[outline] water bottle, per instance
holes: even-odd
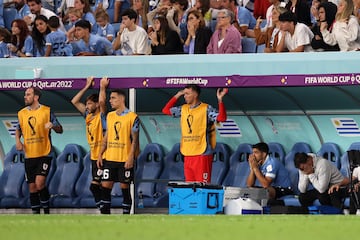
[[[141,190],[138,195],[138,208],[144,208],[143,195]]]

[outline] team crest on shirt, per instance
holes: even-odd
[[[125,177],[128,178],[131,176],[131,172],[129,171],[125,171]]]
[[[103,172],[103,170],[102,169],[98,169],[97,172],[97,176],[102,176]]]
[[[271,172],[273,170],[271,165],[268,165],[266,168],[267,172]]]
[[[43,170],[45,170],[45,172],[48,168],[48,164],[44,163],[43,166]]]
[[[208,173],[203,173],[203,179],[206,180],[208,179]]]

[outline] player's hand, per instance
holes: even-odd
[[[134,162],[133,160],[129,160],[125,162],[124,167],[125,169],[129,169],[133,168]]]
[[[88,88],[92,87],[94,84],[94,77],[93,76],[89,76],[88,78],[87,76],[86,82],[86,86],[84,87]]]
[[[23,146],[22,142],[16,142],[16,150],[21,151],[23,151]]]
[[[185,94],[184,88],[183,90],[178,91],[175,95],[175,96],[177,99]]]
[[[217,91],[217,97],[219,101],[222,101],[222,99],[228,92],[228,88],[218,88]]]
[[[256,159],[254,155],[252,154],[250,154],[248,158],[248,161],[251,169],[256,168],[258,168],[258,164]]]
[[[49,122],[45,124],[45,129],[52,129],[53,125],[51,122]]]
[[[340,186],[339,184],[334,184],[336,185],[333,185],[329,188],[328,193],[329,194],[334,193],[332,192],[337,192],[339,190]]]
[[[103,160],[101,156],[99,159],[98,157],[97,164],[96,162],[98,169],[102,169],[103,164]]]
[[[100,83],[100,88],[107,88],[109,84],[109,78],[107,76],[103,76],[105,77],[101,78]]]

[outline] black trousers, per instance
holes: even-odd
[[[341,209],[343,208],[343,204],[344,198],[348,196],[348,189],[346,188],[341,188],[337,191],[332,192],[334,193],[328,194],[328,190],[327,190],[323,193],[318,192],[315,188],[299,195],[299,200],[302,206],[307,207],[313,205],[313,203],[317,198],[321,204],[322,205],[327,205],[335,207]]]

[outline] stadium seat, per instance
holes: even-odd
[[[311,152],[311,148],[310,145],[304,142],[299,142],[294,144],[291,150],[285,157],[285,168],[288,170],[293,190],[296,196],[297,195],[299,194],[298,186],[299,174],[298,170],[295,166],[294,161],[295,154],[298,153],[302,152],[309,153]],[[295,196],[285,196],[283,199],[286,206],[300,206],[300,202],[299,202],[297,197]]]
[[[92,208],[96,207],[94,198],[92,193],[90,190],[90,186],[92,179],[92,163],[90,159],[90,153],[91,152],[87,153],[83,159],[84,167],[83,165],[83,170],[76,183],[75,188],[75,195],[76,195],[78,199],[74,201],[79,202],[79,207],[84,208]]]
[[[350,164],[348,156],[347,151],[354,150],[359,150],[360,152],[360,142],[355,142],[351,144],[345,153],[341,156],[340,163],[340,169],[341,173],[345,176],[350,177]]]
[[[111,194],[111,207],[116,208],[121,208],[122,206],[123,200],[122,191],[120,187],[120,183],[116,182],[117,183],[114,183]]]
[[[229,167],[229,162],[231,151],[230,147],[227,144],[218,142],[220,143],[216,143],[215,149],[214,150],[214,154],[212,167],[211,180],[211,184],[222,185],[222,183],[228,171]]]
[[[328,142],[323,144],[322,145],[320,149],[317,153],[318,156],[321,156],[328,160],[333,164],[339,169],[341,168],[341,153],[339,147],[336,143]]]
[[[239,145],[235,152],[230,156],[230,167],[228,172],[223,182],[224,187],[225,186],[242,187],[246,187],[246,181],[250,171],[248,160],[248,156],[252,153],[252,145],[247,143],[244,143]]]
[[[255,53],[256,51],[256,45],[255,40],[254,38],[242,37],[241,41],[242,47],[242,53]]]
[[[180,143],[176,143],[172,148],[170,152],[166,154],[165,159],[165,165],[163,170],[160,176],[159,181],[156,185],[156,193],[158,197],[154,200],[154,205],[158,207],[168,207],[168,197],[167,186],[169,181],[185,181],[184,172],[184,161],[183,156],[180,151]]]
[[[137,159],[136,169],[135,174],[135,183],[136,195],[137,197],[141,191],[143,198],[143,203],[145,207],[149,207],[153,206],[154,199],[156,196],[156,181],[160,176],[164,167],[164,156],[165,156],[163,148],[160,144],[154,143],[148,143],[145,147],[141,152]],[[135,201],[135,206],[137,206],[137,201]],[[135,198],[138,199],[138,197]]]
[[[10,31],[11,31],[11,25],[12,21],[16,19],[17,11],[15,8],[9,7],[11,8],[4,8],[3,12],[4,22],[5,27]]]
[[[46,185],[48,186],[50,182],[52,177],[53,177],[56,167],[56,162],[57,154],[55,148],[52,148],[52,150],[50,154],[48,155],[52,157],[51,161],[51,165],[50,168],[46,181]]]
[[[274,158],[279,160],[280,161],[284,164],[285,156],[285,152],[283,146],[279,143],[274,142],[270,142],[269,144],[268,142],[269,150],[269,155]]]
[[[51,207],[79,207],[76,197],[75,189],[76,183],[84,168],[83,157],[84,153],[80,145],[74,144],[67,144],[64,149],[56,159],[56,168],[48,186],[51,197],[50,199]]]
[[[26,203],[28,196],[23,194],[23,188],[24,184],[27,185],[25,179],[24,156],[23,151],[17,151],[14,145],[6,155],[4,161],[4,169],[0,178],[0,208],[11,208],[13,207],[18,208],[22,208],[26,207]]]

